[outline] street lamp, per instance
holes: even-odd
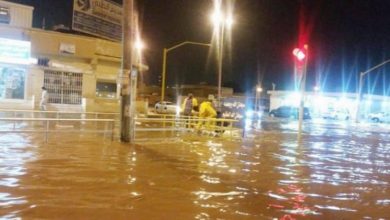
[[[357,106],[355,118],[355,122],[358,123],[359,123],[360,105],[362,93],[363,85],[363,77],[372,71],[390,62],[390,59],[389,59],[365,71],[360,73],[359,84],[358,92],[357,97]]]
[[[211,47],[211,44],[207,43],[202,43],[189,41],[185,41],[185,42],[180,43],[169,48],[164,48],[163,51],[163,55],[162,72],[161,97],[161,101],[164,101],[165,97],[166,78],[166,72],[167,54],[168,52],[185,45],[189,45],[187,44],[194,45]]]
[[[316,92],[319,92],[320,91],[320,87],[318,86],[314,86],[313,90]]]
[[[262,87],[258,85],[256,88],[255,108],[254,110],[256,111],[260,111],[259,110],[260,103],[259,100],[261,96],[262,91],[263,91]]]
[[[211,16],[211,20],[214,25],[214,30],[217,36],[217,49],[218,71],[218,97],[217,95],[218,102],[217,104],[219,108],[220,106],[221,102],[221,96],[222,78],[222,74],[223,52],[224,40],[225,30],[226,28],[230,29],[232,26],[234,22],[232,14],[224,13],[222,11],[221,1],[215,0],[215,8],[213,13]]]

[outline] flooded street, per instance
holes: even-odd
[[[94,136],[60,135],[51,135],[49,143],[43,143],[42,136],[27,134],[0,134],[0,217],[5,218],[40,219],[390,219],[390,131],[379,128],[337,124],[305,124],[305,133],[298,143],[295,129],[297,123],[281,123],[271,122],[260,124],[261,130],[248,131],[244,140],[239,139],[231,140],[187,134],[180,139],[155,139],[132,146]]]

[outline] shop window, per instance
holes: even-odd
[[[47,89],[49,97],[48,103],[65,104],[81,104],[82,100],[82,73],[78,73],[66,72],[59,71],[45,70],[44,73],[44,85]]]
[[[117,94],[117,86],[116,82],[106,82],[98,81],[96,85],[96,97],[103,98],[116,98]]]
[[[0,66],[0,99],[24,99],[25,86],[25,82],[26,70],[21,68],[8,67]]]

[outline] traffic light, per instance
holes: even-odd
[[[300,73],[303,69],[306,63],[307,59],[308,47],[306,43],[304,46],[300,48],[296,48],[292,51],[294,56],[295,64],[295,66],[298,70],[298,74],[300,74],[299,71]]]
[[[298,61],[303,61],[306,57],[305,53],[302,49],[296,48],[293,50],[293,55],[295,56]]]

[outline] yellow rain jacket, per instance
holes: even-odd
[[[199,117],[206,118],[206,117],[211,118],[216,118],[217,114],[216,110],[213,107],[211,102],[210,101],[206,101],[201,103],[199,113]]]

